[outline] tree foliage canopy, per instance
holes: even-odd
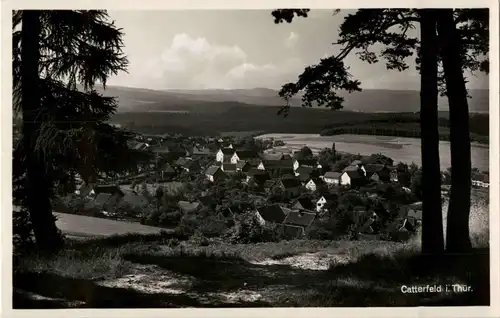
[[[408,58],[415,56],[416,68],[420,71],[420,41],[418,37],[411,35],[409,31],[416,28],[420,20],[418,9],[360,9],[353,13],[347,14],[339,28],[338,40],[334,45],[340,46],[339,53],[323,59],[317,64],[306,68],[295,83],[288,83],[283,86],[279,94],[286,101],[286,105],[278,112],[287,114],[289,110],[288,100],[302,91],[303,106],[311,107],[314,103],[320,106],[326,106],[332,109],[341,109],[344,99],[337,95],[337,91],[344,90],[349,92],[360,91],[361,82],[353,78],[343,61],[349,54],[354,53],[362,60],[371,64],[377,62],[381,59],[385,60],[386,66],[389,70],[403,71],[409,68]],[[462,44],[460,53],[463,61],[463,69],[472,73],[489,71],[489,13],[488,9],[455,9],[454,14],[455,21]],[[279,9],[272,12],[275,23],[291,23],[295,17],[308,18],[309,9]],[[439,67],[439,87],[442,95],[446,94],[440,56],[438,57]],[[378,44],[384,47],[377,53],[374,48]],[[341,10],[335,10],[333,14],[338,14]]]

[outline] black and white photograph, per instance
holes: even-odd
[[[12,71],[1,79],[12,81],[12,137],[11,169],[12,234],[3,245],[12,244],[12,303],[3,305],[14,309],[76,309],[372,307],[493,307],[493,270],[490,266],[490,185],[498,191],[489,171],[498,170],[497,159],[490,167],[491,126],[499,123],[490,119],[490,91],[491,58],[498,64],[498,51],[490,53],[490,27],[494,6],[420,8],[334,8],[329,8],[187,9],[14,9],[3,33],[10,33]]]

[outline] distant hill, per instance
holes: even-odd
[[[161,111],[184,110],[198,112],[224,112],[234,107],[271,106],[280,106],[284,103],[275,90],[264,88],[224,90],[220,89],[204,90],[155,90],[117,86],[108,86],[105,92],[101,91],[104,95],[118,97],[119,101],[119,112]],[[345,98],[344,109],[349,111],[364,112],[411,112],[418,111],[420,107],[420,92],[413,90],[393,90],[368,89],[350,94],[343,92],[339,94]],[[469,108],[471,112],[489,113],[489,90],[470,90]],[[441,111],[448,111],[448,106],[446,98],[441,98],[439,107]],[[298,96],[291,101],[291,105],[297,107],[301,106],[301,100]]]

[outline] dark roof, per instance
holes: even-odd
[[[337,195],[333,194],[325,194],[321,196],[324,197],[327,202],[329,201],[333,201],[337,199],[338,198]]]
[[[253,175],[252,177],[254,181],[260,184],[263,184],[270,179],[270,176],[267,174],[255,174],[257,175]]]
[[[211,150],[209,148],[205,147],[200,147],[194,146],[192,149],[192,154],[197,155],[207,155],[211,154]]]
[[[282,160],[284,157],[285,156],[281,153],[262,153],[258,156],[263,160]]]
[[[121,190],[119,186],[115,185],[97,185],[99,186],[95,186],[93,190],[94,190],[95,194],[106,193],[111,195],[112,194],[118,193],[122,195],[124,195],[123,191]]]
[[[306,182],[311,179],[311,178],[310,174],[303,174],[305,173],[301,174],[298,177],[298,179],[302,182]]]
[[[300,207],[306,210],[314,210],[315,208],[315,206],[311,200],[307,198],[300,198],[296,200],[294,204],[295,207]]]
[[[297,173],[302,174],[312,174],[315,169],[310,167],[308,167],[300,166],[296,171]]]
[[[247,161],[241,160],[237,162],[236,165],[237,168],[242,169],[245,165],[249,165],[249,163]]]
[[[355,160],[351,162],[350,165],[352,166],[356,165],[360,165],[364,163],[360,160]]]
[[[214,175],[220,168],[221,167],[215,166],[211,166],[206,170],[205,174],[210,175]]]
[[[254,158],[258,158],[258,153],[252,150],[237,150],[236,153],[237,155],[241,160]]]
[[[309,178],[307,181],[308,184],[311,180],[312,182],[313,180],[314,184],[319,185],[323,183],[323,181],[319,178],[318,178],[312,177],[314,178]]]
[[[224,171],[228,171],[235,172],[237,171],[236,167],[238,166],[235,164],[227,163],[223,163],[222,167]]]
[[[296,211],[292,211],[287,214],[287,215],[283,223],[286,224],[299,226],[306,227],[310,226],[314,220],[316,215],[315,213],[300,212]]]
[[[344,171],[351,179],[355,179],[363,177],[362,176],[357,170],[355,171]]]
[[[343,172],[352,171],[358,171],[360,168],[357,166],[348,166],[344,168],[343,171]]]
[[[316,167],[318,164],[317,160],[313,159],[298,159],[297,161],[299,164],[299,166],[312,167]]]
[[[103,207],[108,201],[112,196],[112,194],[108,193],[99,193],[94,200],[94,204],[99,207]]]
[[[175,163],[176,165],[184,167],[185,166],[190,162],[192,161],[191,159],[182,157],[180,158],[178,158]]]
[[[257,209],[260,215],[265,221],[277,223],[281,223],[285,220],[286,216],[286,215],[282,209],[278,204],[273,204],[275,205],[270,205],[258,208]]]
[[[124,202],[136,207],[144,206],[148,204],[148,202],[147,198],[142,195],[139,195],[132,192],[127,191],[124,196],[123,199]]]
[[[476,175],[473,179],[475,181],[479,181],[485,183],[489,183],[489,175],[487,174],[480,174]]]
[[[263,175],[270,175],[268,174],[270,173],[265,170],[261,170],[256,168],[252,168],[246,173],[248,176]]]
[[[337,172],[329,171],[324,174],[324,178],[331,179],[336,179],[341,178],[339,177],[343,174],[341,172]]]
[[[368,164],[365,166],[365,170],[368,172],[378,172],[383,170],[387,167],[381,164]]]
[[[293,188],[301,186],[301,184],[300,180],[296,179],[286,178],[288,179],[282,179],[281,181],[284,187],[287,189]]]
[[[262,162],[265,168],[267,169],[286,168],[292,168],[293,170],[293,160],[287,159],[289,160],[263,160]]]
[[[165,164],[162,170],[163,172],[170,173],[175,173],[175,169],[169,164],[167,164],[169,163]]]
[[[221,148],[222,153],[225,155],[233,155],[235,152],[236,151],[232,148]]]

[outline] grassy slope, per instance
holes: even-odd
[[[182,247],[169,245],[167,241],[133,243],[134,237],[130,237],[129,243],[117,247],[105,240],[96,241],[92,244],[82,243],[74,245],[55,259],[33,258],[22,261],[13,279],[17,291],[14,297],[14,308],[38,308],[46,306],[30,299],[20,292],[25,291],[52,298],[65,299],[66,303],[57,305],[63,307],[117,308],[186,307],[207,307],[258,306],[285,307],[296,306],[305,307],[384,306],[459,305],[488,305],[489,257],[486,250],[477,250],[474,255],[436,259],[422,259],[404,244],[381,242],[332,242],[298,241],[252,245],[229,245],[222,243],[204,247],[191,243],[183,243]],[[278,260],[302,252],[335,255],[337,261],[331,263],[329,270],[316,270],[294,267],[284,264],[263,264],[255,261],[266,257]],[[401,285],[454,284],[460,283],[472,286],[475,292],[463,294],[443,293],[404,294],[400,292]],[[242,299],[230,302],[225,295],[240,295],[245,293],[259,296],[253,300]],[[432,261],[436,266],[427,266]]]

